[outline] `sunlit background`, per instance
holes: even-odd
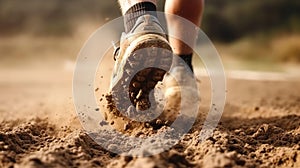
[[[16,68],[38,66],[43,67],[57,65],[66,61],[75,61],[77,55],[81,47],[92,32],[102,25],[120,15],[119,7],[116,0],[112,1],[90,0],[69,0],[65,1],[57,0],[49,0],[45,1],[37,0],[0,0],[0,62],[2,67]],[[202,28],[207,35],[212,39],[220,53],[228,69],[240,68],[245,69],[278,71],[284,70],[279,66],[274,66],[274,64],[296,64],[300,62],[300,2],[296,0],[228,0],[224,1],[214,0],[207,0],[206,4]],[[162,10],[164,1],[160,1],[158,9]]]

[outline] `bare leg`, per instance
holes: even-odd
[[[165,8],[165,12],[168,13],[177,15],[182,17],[190,21],[199,27],[201,22],[204,4],[204,0],[166,0]],[[167,19],[169,31],[171,31],[179,37],[183,37],[186,36],[185,32],[189,32],[189,36],[190,44],[194,44],[196,39],[196,34],[197,32],[193,30],[195,29],[189,30],[186,29],[188,28],[179,21],[181,20],[173,19],[167,16]],[[173,49],[175,54],[180,55],[184,55],[193,53],[193,51],[191,47],[193,47],[194,46],[189,47],[179,40],[174,38],[170,38],[170,43]]]
[[[143,2],[152,2],[153,4],[157,4],[157,0],[119,0],[119,2],[123,16],[129,8],[138,3]]]

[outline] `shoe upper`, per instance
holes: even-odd
[[[136,35],[147,34],[149,33],[154,34],[158,34],[162,35],[166,37],[165,32],[160,23],[156,17],[149,14],[148,14],[141,16],[137,19],[136,23],[129,33],[126,33],[128,34],[123,33],[121,39],[121,44],[122,42],[122,41],[132,37]]]
[[[137,20],[134,26],[130,31],[130,32],[126,34],[125,32],[122,33],[120,41],[120,46],[116,48],[116,50],[114,53],[115,57],[117,57],[121,55],[120,52],[126,48],[126,45],[123,44],[129,43],[133,40],[138,36],[145,34],[150,34],[148,33],[155,34],[159,34],[165,37],[166,38],[165,30],[163,28],[159,22],[157,18],[149,14],[145,14],[147,15],[140,16]]]
[[[122,64],[123,57],[125,53],[128,46],[137,38],[143,35],[150,34],[157,34],[162,36],[166,39],[165,31],[161,25],[156,17],[149,14],[145,14],[145,15],[139,17],[136,22],[134,26],[130,31],[130,32],[126,34],[127,33],[123,32],[121,38],[120,42],[120,46],[115,48],[114,57],[114,58],[116,62],[113,70],[113,74],[110,87],[112,90],[112,88],[119,80],[118,74],[120,73],[122,74],[124,70],[122,69],[120,65]]]
[[[175,56],[173,60],[173,64],[169,74],[166,75],[162,83],[163,87],[162,91],[164,94],[164,101],[160,103],[164,106],[164,113],[162,114],[160,119],[163,121],[167,120],[168,121],[173,121],[178,117],[176,116],[180,114],[184,114],[187,116],[193,116],[196,111],[200,101],[200,95],[196,79],[193,73],[190,69],[184,62],[181,58]]]
[[[180,57],[176,56],[174,56],[172,66],[170,70],[170,72],[164,79],[164,86],[165,84],[166,88],[177,87],[185,87],[196,88],[196,79],[193,72],[191,71],[189,67]]]

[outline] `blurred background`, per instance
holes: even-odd
[[[116,0],[112,1],[88,0],[83,1],[79,0],[50,0],[46,1],[34,0],[0,0],[0,58],[1,66],[26,66],[34,64],[37,66],[41,65],[45,62],[49,63],[64,60],[75,60],[78,52],[91,33],[103,24],[115,18],[120,16],[119,7]],[[250,67],[241,66],[239,67],[264,69],[263,64],[267,65],[277,63],[300,63],[300,1],[296,0],[227,0],[223,1],[215,0],[208,0],[206,4],[202,28],[207,35],[212,39],[225,62],[233,63],[239,61],[248,62]],[[258,62],[260,67],[251,67],[251,62]],[[162,11],[164,2],[165,1],[161,0],[159,6]],[[267,69],[271,67],[264,67]]]
[[[88,38],[97,28],[115,18],[121,16],[117,0],[108,1],[94,0],[87,0],[83,1],[79,0],[49,0],[45,1],[35,0],[0,0],[0,61],[1,67],[26,67],[39,66],[45,68],[47,63],[50,69],[53,65],[58,66],[61,64],[66,67],[66,62],[75,60],[80,49]],[[296,0],[226,0],[222,1],[216,0],[207,0],[206,4],[202,28],[207,35],[211,38],[221,55],[227,69],[246,69],[274,71],[283,71],[282,66],[287,67],[291,67],[300,63],[300,1]],[[163,10],[164,0],[159,0],[159,9]]]
[[[45,62],[49,64],[53,63],[57,66],[57,61],[66,60],[74,61],[80,49],[88,38],[97,28],[115,18],[121,16],[117,0],[111,1],[89,0],[82,1],[80,0],[50,0],[46,1],[36,0],[0,0],[0,63],[2,67],[25,67],[40,66],[45,67]],[[228,0],[224,1],[210,0],[206,2],[202,28],[207,35],[211,38],[221,55],[225,63],[226,68],[232,69],[279,70],[275,64],[300,64],[300,1],[296,0]],[[162,10],[164,1],[160,0],[159,9]]]

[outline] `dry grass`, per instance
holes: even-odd
[[[70,36],[64,36],[60,37],[56,36],[36,36],[25,32],[19,35],[2,37],[0,43],[0,67],[11,67],[20,66],[24,67],[35,66],[45,66],[50,64],[50,68],[57,64],[57,62],[64,62],[67,60],[74,62],[81,48],[90,35],[101,25],[94,21],[86,21],[86,23],[74,24],[74,35]],[[276,63],[300,63],[300,34],[288,35],[284,34],[277,37],[271,36],[257,36],[244,38],[238,41],[228,44],[214,43],[219,51],[226,66],[226,62],[230,70],[231,69],[252,69],[277,71],[279,69],[273,65]]]
[[[277,37],[271,36],[273,37],[268,37],[260,35],[261,36],[248,37],[232,43],[228,45],[229,44],[217,44],[218,48],[222,54],[230,58],[245,60],[252,61],[264,62],[285,63],[300,63],[300,34],[295,34],[293,35],[281,35]]]
[[[298,35],[299,36],[294,36],[280,37],[273,40],[271,44],[272,52],[272,53],[278,61],[289,62],[295,62],[300,63],[300,36]]]

